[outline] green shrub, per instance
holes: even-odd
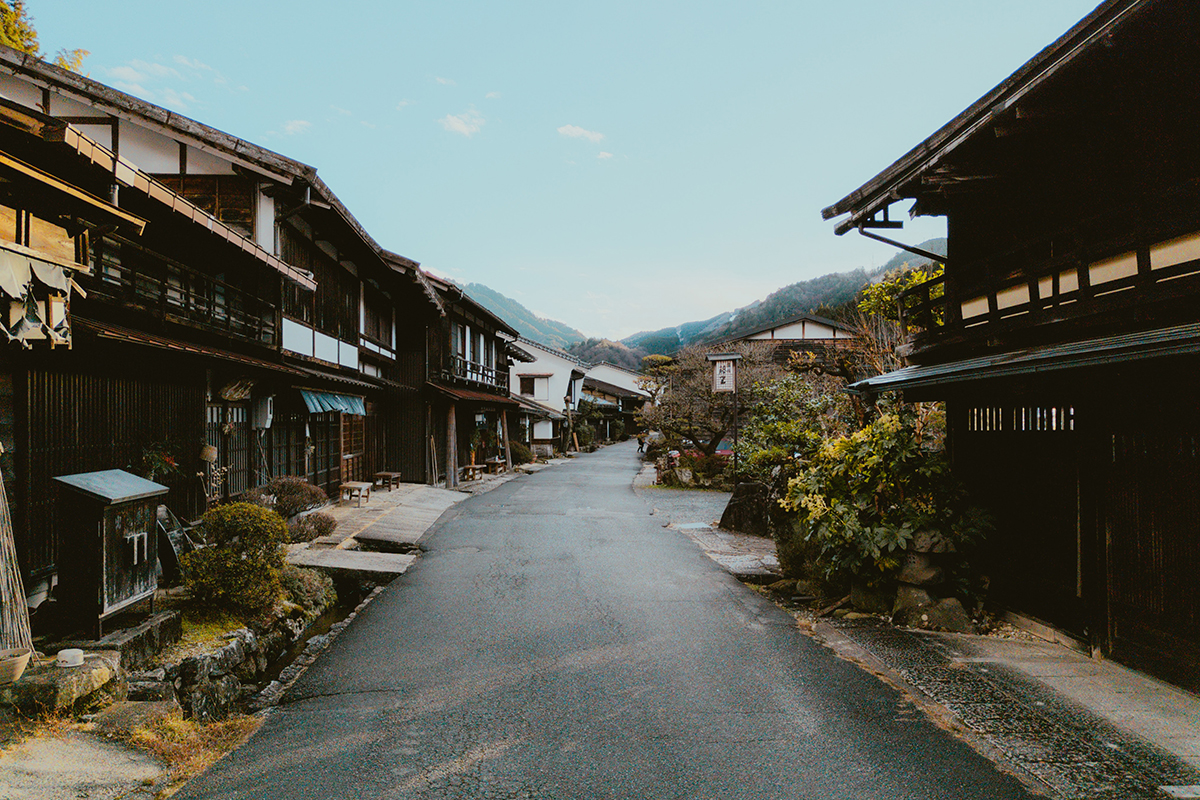
[[[242,495],[241,501],[276,510],[284,519],[289,519],[305,511],[325,505],[328,501],[328,497],[324,490],[298,477],[290,476],[282,476],[274,479],[264,486],[249,490]]]
[[[580,448],[585,448],[593,443],[596,437],[596,429],[591,425],[587,423],[577,423],[575,426],[575,431]]]
[[[281,586],[291,600],[311,614],[320,613],[336,604],[337,596],[332,579],[324,573],[314,570],[301,568],[290,564],[285,564],[280,573]]]
[[[515,464],[522,464],[534,462],[535,457],[531,449],[523,443],[514,441],[510,443],[510,451],[512,459]]]
[[[813,546],[820,571],[830,579],[861,577],[873,582],[889,579],[899,569],[904,553],[920,531],[953,544],[959,552],[980,539],[990,525],[982,513],[968,505],[964,489],[950,476],[948,460],[943,451],[929,449],[914,415],[901,411],[884,414],[859,432],[826,440],[790,481],[782,505],[797,514],[795,534]],[[804,551],[797,543],[787,543],[785,559]]]
[[[725,456],[717,455],[706,455],[699,453],[685,453],[680,455],[679,466],[691,470],[695,476],[710,480],[720,475],[724,470],[727,462]]]
[[[614,420],[610,426],[610,434],[613,440],[622,441],[628,440],[628,436],[625,432],[625,424],[623,420]]]
[[[241,502],[216,507],[205,514],[201,525],[209,546],[184,556],[181,560],[185,583],[191,591],[193,599],[202,604],[223,607],[251,614],[261,613],[271,607],[281,595],[280,571],[283,566],[282,544],[288,539],[287,525],[276,512],[252,504]]]
[[[332,534],[338,525],[337,521],[332,515],[321,512],[314,512],[296,518],[288,522],[289,540],[294,543],[303,542],[309,542],[315,539]]]

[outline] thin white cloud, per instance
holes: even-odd
[[[362,126],[366,127],[370,129],[376,129],[378,125],[365,120],[361,120],[360,122]]]
[[[304,120],[287,120],[283,126],[283,133],[287,135],[293,135],[302,134],[308,131],[312,126],[311,122]]]
[[[445,130],[469,137],[478,132],[485,123],[485,118],[473,107],[458,115],[448,115],[438,120]]]
[[[597,159],[609,159],[613,157],[612,152],[602,151],[597,154]]]
[[[575,125],[567,124],[556,129],[559,133],[569,138],[582,138],[594,143],[596,143],[604,139],[604,134],[595,131],[591,131]]]
[[[341,115],[348,116],[352,115],[352,112],[348,110],[335,105],[331,105],[330,108],[334,111]]]
[[[173,59],[175,63],[195,70],[206,71],[214,71],[214,68],[196,59],[191,59],[182,55],[175,55]]]
[[[441,85],[455,86],[456,82],[452,79],[441,77],[435,77],[436,82]]]
[[[410,100],[405,99],[398,102],[396,109],[399,110],[405,108],[411,104]]]
[[[187,109],[189,104],[195,101],[195,97],[189,93],[185,92],[180,92],[170,87],[166,87],[161,92],[161,102],[165,105],[171,106],[175,108]]]
[[[501,93],[497,91],[489,91],[485,96],[485,98],[490,99],[498,99],[501,97]]]
[[[140,84],[119,80],[115,80],[111,82],[115,88],[148,101],[153,101],[153,93]]]

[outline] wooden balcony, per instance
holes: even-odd
[[[447,381],[471,384],[499,391],[507,395],[509,384],[509,377],[507,369],[499,369],[476,362],[470,361],[461,356],[450,354],[447,358],[447,365],[442,371],[442,378]]]
[[[1120,314],[1137,314],[1140,327],[1195,321],[1194,310],[1187,310],[1200,295],[1200,232],[1134,248],[1112,256],[1087,261],[1077,256],[1046,260],[1039,265],[996,279],[990,286],[957,290],[942,275],[902,292],[898,301],[900,319],[908,338],[900,353],[908,358],[948,346],[986,341],[997,342],[1026,330],[1069,322],[1082,328],[1112,325]],[[1001,273],[994,265],[971,266],[975,273]]]
[[[95,278],[88,286],[89,295],[128,307],[140,308],[165,319],[271,347],[279,345],[279,325],[276,306],[250,293],[125,240],[106,240],[99,249],[94,269]]]

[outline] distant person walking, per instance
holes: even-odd
[[[645,451],[646,435],[643,433],[639,433],[637,437],[638,445],[638,453],[644,453]]]

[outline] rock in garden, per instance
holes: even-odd
[[[756,482],[745,482],[737,485],[734,490],[720,521],[720,529],[762,536],[768,535],[768,498],[767,488],[764,484]]]
[[[944,582],[944,572],[941,567],[932,564],[929,554],[919,552],[911,552],[906,555],[900,571],[897,577],[898,581],[915,586],[933,586]]]
[[[894,601],[893,591],[888,587],[878,587],[868,586],[865,582],[856,581],[851,585],[850,601],[854,608],[860,611],[870,613],[887,614],[892,610]]]
[[[891,611],[894,617],[909,610],[932,605],[933,599],[926,590],[905,584],[899,584]]]

